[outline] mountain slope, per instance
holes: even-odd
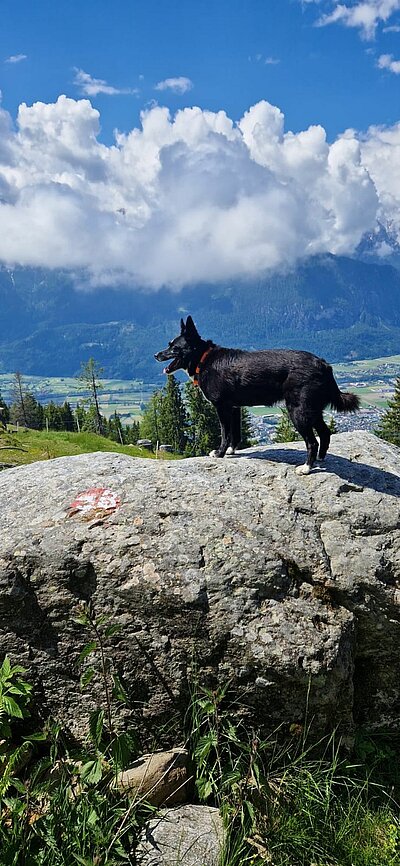
[[[400,344],[400,272],[395,268],[343,257],[325,256],[310,259],[291,271],[278,273],[246,283],[194,286],[175,293],[164,289],[156,293],[147,293],[126,288],[87,290],[76,288],[69,274],[21,268],[11,271],[0,268],[0,370],[7,371],[17,369],[30,374],[74,375],[82,362],[92,355],[103,365],[108,377],[134,377],[155,380],[162,372],[152,357],[177,331],[180,316],[191,312],[202,334],[224,344],[251,348],[278,346],[290,346],[308,349],[336,361],[348,357],[377,357],[397,351]]]

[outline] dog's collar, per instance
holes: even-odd
[[[193,376],[193,384],[196,386],[200,385],[199,384],[199,377],[201,370],[201,368],[205,360],[212,350],[214,346],[209,346],[206,350],[202,355],[196,367],[195,372]]]

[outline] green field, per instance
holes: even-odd
[[[123,423],[127,424],[139,419],[141,415],[141,409],[148,401],[151,395],[157,386],[151,383],[145,383],[139,380],[116,380],[102,379],[102,387],[99,394],[102,414],[108,418],[116,411],[120,414]],[[88,394],[75,377],[44,377],[27,375],[23,377],[24,384],[40,403],[46,404],[52,401],[58,404],[68,400],[74,410],[78,402],[85,398]],[[13,373],[0,374],[0,392],[8,404],[12,401]]]
[[[398,376],[400,372],[400,355],[394,355],[373,359],[360,360],[348,362],[340,363],[333,365],[336,372],[350,375],[356,371],[368,371],[375,370],[378,368],[389,368],[393,375]]]
[[[9,466],[21,465],[32,462],[85,453],[90,453],[98,451],[122,453],[131,457],[156,458],[155,454],[141,447],[128,445],[124,446],[109,439],[92,433],[76,433],[64,431],[37,431],[29,429],[24,429],[16,433],[0,431],[0,463]],[[175,455],[158,452],[157,459],[177,459]]]

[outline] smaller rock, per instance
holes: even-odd
[[[172,809],[164,810],[149,822],[140,840],[136,855],[138,866],[219,866],[224,840],[224,832],[222,820],[218,809],[206,806],[194,805],[187,805]]]
[[[189,756],[187,750],[183,748],[177,748],[172,750],[144,755],[133,764],[131,768],[119,773],[112,785],[135,798],[141,797],[156,806],[165,804],[172,805],[178,805],[186,802],[191,785],[192,778],[189,765]]]

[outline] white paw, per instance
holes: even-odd
[[[295,469],[297,475],[307,475],[311,472],[311,468],[306,462],[306,464],[296,467],[296,471]]]
[[[216,450],[213,450],[209,452],[209,456],[211,457],[215,457],[216,455]]]
[[[227,448],[226,455],[234,455],[235,453],[235,448],[234,448],[231,446],[230,446]]]

